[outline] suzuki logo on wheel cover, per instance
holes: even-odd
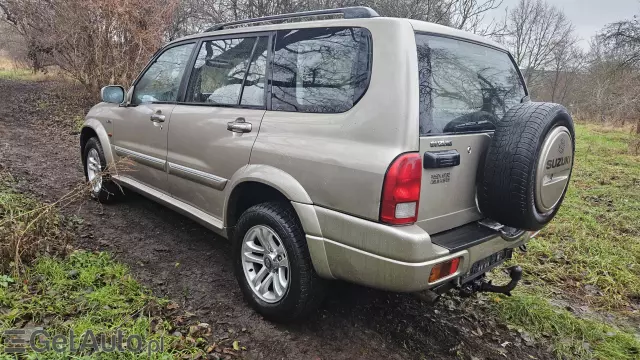
[[[560,138],[559,148],[558,146],[558,151],[560,154],[564,153],[565,148],[566,146],[566,142],[564,138],[562,138],[561,140]]]

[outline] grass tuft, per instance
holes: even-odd
[[[14,180],[8,173],[0,171],[0,240],[0,271],[5,272],[12,271],[15,276],[22,268],[22,264],[32,262],[36,257],[46,254],[57,255],[66,253],[72,236],[62,227],[64,220],[55,207],[41,203],[31,197],[18,192],[14,188]]]
[[[116,261],[106,253],[96,253],[77,251],[64,260],[50,257],[43,257],[12,283],[0,288],[0,305],[4,312],[0,317],[0,329],[43,327],[50,334],[49,341],[57,334],[68,334],[71,329],[78,336],[74,343],[76,349],[80,347],[81,339],[80,335],[90,330],[97,336],[102,333],[109,340],[118,328],[126,335],[138,334],[145,342],[162,340],[164,347],[163,351],[152,356],[159,359],[179,357],[197,353],[204,354],[202,350],[181,338],[170,335],[176,327],[170,320],[167,313],[168,301],[154,297],[149,291],[132,278],[127,267]],[[70,352],[58,353],[50,351],[38,355],[37,357],[50,359],[89,356],[90,352]],[[147,353],[109,353],[109,358],[147,358]],[[4,352],[6,344],[0,344],[0,353]]]
[[[621,331],[603,323],[592,320],[578,318],[568,311],[551,305],[546,299],[537,296],[527,295],[516,295],[510,298],[499,298],[495,306],[501,319],[511,324],[525,329],[533,335],[539,338],[543,338],[553,343],[553,349],[558,358],[605,359],[640,359],[640,341],[633,334]]]

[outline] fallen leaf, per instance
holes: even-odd
[[[233,349],[237,351],[241,350],[240,349],[239,343],[238,341],[234,341],[233,344]]]

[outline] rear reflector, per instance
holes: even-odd
[[[410,224],[416,222],[420,195],[422,172],[422,162],[419,153],[407,153],[401,155],[395,159],[388,169],[384,179],[380,215],[380,221],[386,223],[395,225],[406,224]]]
[[[457,272],[461,258],[459,257],[442,263],[436,264],[432,269],[429,278],[429,283],[432,283],[440,279],[444,278],[453,274]]]

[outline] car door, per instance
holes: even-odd
[[[178,44],[166,49],[150,63],[134,85],[132,94],[127,105],[123,110],[123,116],[114,122],[113,149],[118,159],[127,157],[127,161],[118,161],[118,176],[127,177],[160,191],[168,193],[168,182],[166,168],[168,126],[180,91],[184,73],[196,42]]]
[[[168,139],[168,164],[170,192],[172,196],[221,220],[224,199],[223,192],[227,182],[238,169],[248,164],[252,147],[256,139],[262,118],[266,109],[266,79],[267,57],[270,40],[269,34],[239,35],[204,39],[191,66],[190,77],[183,101],[176,106],[173,111]]]

